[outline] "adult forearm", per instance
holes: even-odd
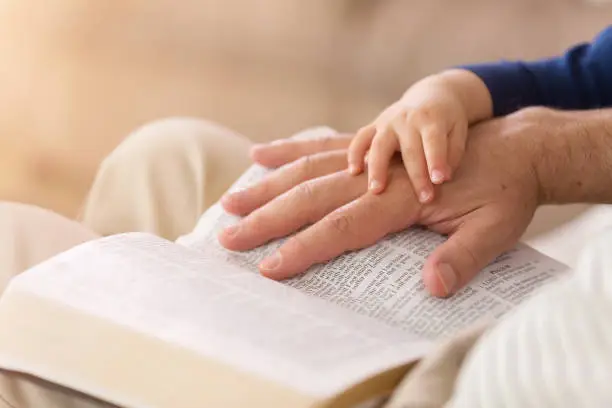
[[[559,204],[580,202],[591,203],[612,203],[612,109],[575,112],[550,111],[550,115],[555,116],[555,120],[544,120],[541,125],[547,127],[546,132],[541,132],[537,142],[538,150],[534,167],[541,186],[540,197],[543,204],[555,203]]]

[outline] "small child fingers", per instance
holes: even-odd
[[[360,129],[352,140],[348,150],[348,158],[349,172],[355,175],[361,173],[364,168],[364,163],[366,154],[370,148],[373,139],[376,133],[376,127],[371,125]]]
[[[431,125],[419,128],[422,140],[424,153],[426,160],[430,179],[432,183],[437,184],[442,183],[450,178],[450,170],[447,162],[448,142],[448,134],[441,127],[434,125]]]
[[[448,138],[448,153],[447,151],[448,163],[450,168],[449,175],[449,179],[452,175],[452,172],[458,167],[464,154],[468,135],[467,125],[463,126],[458,126],[456,125],[451,131]]]
[[[400,123],[395,127],[400,141],[402,159],[416,195],[421,203],[426,203],[431,201],[434,196],[434,190],[430,180],[425,156],[421,136],[417,129],[409,125]]]
[[[371,191],[377,194],[383,192],[387,182],[389,168],[389,164],[393,156],[398,149],[399,145],[396,135],[392,128],[387,127],[378,131],[372,143],[368,156],[368,167],[369,187]]]

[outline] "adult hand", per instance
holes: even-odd
[[[263,274],[273,279],[283,279],[299,274],[315,263],[324,262],[346,251],[369,246],[386,235],[419,224],[449,236],[448,240],[437,248],[426,261],[423,272],[424,284],[435,296],[447,296],[459,289],[499,254],[515,245],[531,220],[538,202],[539,186],[533,167],[539,150],[534,148],[538,132],[548,132],[540,126],[540,115],[521,113],[472,127],[463,162],[452,182],[438,187],[435,200],[427,205],[420,204],[413,192],[410,181],[401,163],[397,160],[391,167],[388,189],[381,195],[367,194],[367,175],[351,176],[347,171],[346,150],[336,150],[343,145],[338,141],[327,152],[310,154],[317,151],[317,142],[289,142],[255,149],[253,156],[260,163],[270,165],[272,156],[275,166],[290,162],[259,183],[243,191],[224,197],[222,204],[228,212],[246,216],[237,224],[221,232],[219,238],[222,245],[231,250],[248,250],[275,238],[283,237],[310,225],[287,240],[277,253],[261,262],[260,269]],[[308,155],[292,162],[297,146]]]
[[[267,144],[254,145],[251,150],[251,156],[254,161],[266,167],[273,168],[278,167],[305,157],[319,153],[337,150],[343,150],[348,148],[355,135],[343,133],[321,137],[305,139],[280,139]]]

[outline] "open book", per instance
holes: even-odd
[[[279,245],[277,241],[252,251],[237,254],[221,248],[215,237],[220,228],[236,221],[216,204],[202,216],[194,232],[173,243],[147,234],[133,233],[103,238],[80,245],[37,266],[14,279],[0,302],[0,367],[28,373],[126,408],[252,408],[364,407],[392,390],[415,360],[428,351],[434,340],[447,336],[477,320],[498,318],[543,284],[565,271],[566,267],[524,245],[498,258],[469,286],[449,300],[434,299],[426,293],[420,275],[424,259],[444,238],[419,228],[392,235],[369,248],[343,255],[286,282],[274,282],[257,274],[256,262]],[[239,187],[262,177],[266,171],[254,165],[233,187]]]

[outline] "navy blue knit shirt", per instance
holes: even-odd
[[[599,34],[591,43],[583,43],[570,48],[565,54],[559,57],[534,61],[507,61],[470,65],[460,67],[472,71],[482,79],[490,91],[493,102],[494,116],[505,115],[524,107],[533,106],[542,106],[560,109],[573,110],[612,107],[612,25]]]

